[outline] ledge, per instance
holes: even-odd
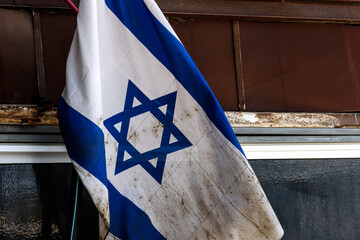
[[[0,105],[0,124],[6,124],[29,125],[58,125],[58,122],[56,108],[43,108],[35,106],[31,106],[9,105]]]
[[[360,113],[298,113],[254,112],[225,112],[226,115],[230,123],[233,128],[242,128],[255,127],[266,128],[270,127],[287,128],[360,128]],[[25,105],[0,105],[0,125],[58,125],[57,113],[56,108],[47,108]]]
[[[271,127],[294,128],[360,128],[360,113],[287,113],[265,112],[226,112],[226,115],[232,127]]]

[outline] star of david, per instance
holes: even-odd
[[[135,166],[139,165],[143,168],[161,185],[166,159],[168,154],[175,152],[193,145],[175,125],[173,122],[176,98],[177,91],[152,100],[151,100],[129,79],[123,112],[121,112],[105,120],[104,125],[119,144],[118,149],[117,160],[115,170],[115,175]],[[148,112],[151,113],[163,127],[160,146],[156,148],[142,153],[134,146],[129,142],[128,137],[129,127],[131,118]],[[157,159],[156,165],[150,162],[152,159]],[[121,123],[120,132],[115,126]],[[166,106],[166,112],[164,112],[159,108]],[[135,100],[138,105],[133,105]]]

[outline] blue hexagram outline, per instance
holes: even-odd
[[[137,165],[140,165],[161,185],[167,155],[185,148],[192,146],[191,142],[187,139],[181,131],[177,128],[173,122],[176,98],[177,92],[173,92],[153,100],[150,100],[129,78],[123,113],[121,112],[105,120],[104,125],[119,144],[115,171],[115,175]],[[152,113],[163,126],[163,133],[160,145],[159,147],[141,154],[127,139],[130,121],[131,118],[147,112]],[[149,161],[155,158],[158,158],[156,167],[152,165]],[[124,162],[125,150],[132,157]],[[159,108],[168,104],[165,115]],[[138,99],[141,104],[133,107],[134,98]],[[170,139],[171,133],[177,140],[177,142],[170,143]],[[122,122],[120,132],[116,129],[115,125]]]

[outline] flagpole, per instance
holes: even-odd
[[[74,201],[73,212],[71,222],[71,226],[68,230],[66,235],[66,236],[70,238],[70,240],[74,240],[75,230],[75,225],[77,221],[77,217],[79,201],[79,177],[74,168],[72,168],[72,172],[71,187],[73,189],[75,187],[74,192],[75,197]],[[71,1],[72,0],[65,0],[65,1],[71,9],[75,11],[78,15],[79,10],[78,9]],[[69,231],[70,229],[70,232],[68,232]]]
[[[79,12],[78,8],[73,4],[71,0],[65,0],[65,1],[77,14]]]
[[[70,188],[70,193],[71,191],[69,202],[68,214],[67,221],[66,234],[65,238],[71,240],[76,240],[77,238],[77,230],[78,216],[81,194],[82,190],[82,186],[77,173],[73,166],[72,167],[71,173]]]

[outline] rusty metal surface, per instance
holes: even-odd
[[[287,113],[270,113],[248,112],[226,112],[226,115],[232,127],[273,127],[296,128],[360,128],[360,114],[356,113]]]
[[[67,4],[62,0],[14,0],[14,4],[17,5],[21,5],[38,6],[42,6],[59,7],[67,7]],[[72,0],[72,2],[78,6],[79,2],[79,0]]]
[[[246,110],[245,97],[245,91],[243,77],[242,63],[241,48],[241,44],[240,37],[241,39],[240,32],[240,21],[238,20],[234,20],[232,21],[233,29],[233,39],[235,58],[236,73],[237,87],[237,91],[239,107],[239,110],[244,111]]]
[[[36,125],[58,125],[57,112],[55,108],[45,109],[33,106],[18,106],[4,105],[0,105],[0,124],[13,124]]]
[[[283,1],[279,2],[261,1],[221,1],[199,0],[157,0],[159,5],[165,13],[172,15],[180,15],[178,14],[225,17],[238,18],[243,20],[270,21],[301,21],[336,23],[346,23],[351,24],[360,22],[359,14],[353,14],[359,11],[360,6],[354,4],[350,5],[343,1],[338,1],[333,3],[321,1],[313,1],[306,3],[302,2],[293,2]],[[352,12],[348,10],[352,8]]]
[[[315,1],[300,1],[256,0],[250,1],[226,0],[156,0],[163,12],[170,15],[185,15],[208,16],[238,18],[244,20],[259,21],[286,21],[309,22],[342,23],[351,24],[356,24],[360,23],[360,10],[359,0],[344,1],[334,0],[323,1],[319,0]],[[0,0],[0,6],[6,7],[37,8],[70,9],[63,1],[55,0]],[[74,4],[78,5],[79,0],[74,0]]]
[[[241,22],[240,25],[243,68],[247,111],[306,112],[347,112],[360,110],[360,60],[360,26],[351,26],[320,24],[290,23],[259,23]]]
[[[171,17],[170,22],[192,58],[209,84],[214,93],[220,102],[221,106],[226,110],[238,110],[238,105],[236,79],[235,66],[232,36],[232,24],[231,20],[223,19],[193,18],[179,18]]]
[[[60,0],[61,1],[57,0],[0,0],[0,4],[2,3],[6,3],[15,5],[37,7],[61,7],[66,8],[67,6],[67,5],[64,1]],[[72,0],[73,3],[77,6],[78,6],[80,1],[78,0]]]
[[[35,47],[36,59],[37,73],[38,91],[39,97],[40,97],[44,96],[46,91],[45,80],[44,64],[43,55],[43,47],[41,34],[41,30],[40,13],[38,10],[33,10],[33,19],[34,37]]]
[[[0,0],[0,4],[14,4],[14,0]]]
[[[55,9],[67,10],[71,11],[71,8],[62,0],[0,0],[0,7],[13,8],[19,8],[25,9],[27,8],[36,9],[40,8],[51,9],[57,10]],[[72,0],[72,1],[77,7],[79,4],[79,0]]]
[[[0,103],[20,103],[24,104],[29,103],[33,103],[37,93],[36,71],[34,43],[31,12],[18,10],[4,9],[0,9],[0,90]]]
[[[233,112],[227,111],[225,113],[230,123],[233,128],[244,127],[269,127],[302,128],[360,128],[360,113],[329,113],[325,114],[317,113],[269,113],[247,112]],[[0,124],[7,124],[40,125],[58,125],[56,108],[42,108],[34,106],[22,106],[0,105]]]
[[[70,46],[76,26],[76,14],[72,12],[57,12],[43,11],[40,13],[42,36],[44,65],[45,71],[45,81],[46,91],[42,96],[44,101],[53,104],[57,104],[59,100],[65,84],[65,69],[66,61]]]

